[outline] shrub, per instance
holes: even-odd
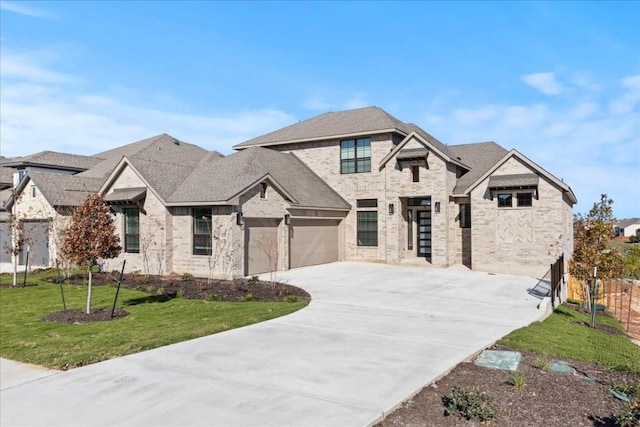
[[[210,301],[220,301],[222,300],[222,296],[218,294],[214,293],[211,294],[206,298]]]
[[[497,417],[497,410],[491,404],[494,399],[485,392],[477,392],[465,390],[462,386],[457,384],[452,387],[451,396],[443,399],[445,406],[445,415],[457,415],[467,420],[478,418],[482,422],[491,421]]]
[[[256,284],[259,280],[258,276],[254,275],[249,278],[247,282],[250,284]]]
[[[248,293],[244,295],[244,301],[253,301],[255,298],[253,294],[252,293]]]
[[[620,413],[615,416],[616,425],[622,427],[636,427],[640,426],[640,406],[636,406]]]
[[[286,297],[285,301],[289,303],[294,303],[299,302],[299,297],[295,295],[290,295]]]
[[[183,298],[185,294],[185,291],[182,289],[178,289],[177,294],[176,292],[176,297],[179,298]]]
[[[537,358],[534,363],[537,368],[542,370],[544,371],[548,371],[549,367],[549,362],[547,359],[541,358]]]
[[[191,273],[183,273],[182,276],[182,280],[185,281],[191,281],[195,278],[194,277]]]

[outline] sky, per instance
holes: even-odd
[[[228,2],[0,1],[0,154],[11,158],[47,150],[89,155],[163,133],[229,155],[233,145],[322,113],[376,105],[404,122],[414,122],[447,145],[494,140],[509,150],[514,148],[571,186],[579,201],[573,212],[585,214],[604,192],[612,198],[616,218],[640,217],[640,1],[463,2]]]

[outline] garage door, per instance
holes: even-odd
[[[30,257],[29,263],[33,266],[49,266],[49,256],[48,252],[49,242],[49,225],[45,222],[24,222],[24,238],[29,240]],[[23,248],[20,258],[20,264],[26,264],[26,248]]]
[[[279,252],[278,226],[280,219],[257,219],[245,218],[245,275],[251,275],[274,271],[276,271],[278,266]]]
[[[290,233],[290,268],[334,262],[339,260],[339,221],[328,219],[292,219]]]

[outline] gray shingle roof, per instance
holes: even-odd
[[[377,107],[374,106],[339,112],[330,112],[317,116],[235,145],[233,149],[241,149],[256,146],[265,146],[280,143],[291,143],[299,141],[360,134],[364,133],[391,130],[397,131],[406,135],[411,131],[410,126]]]
[[[276,151],[257,147],[253,147],[220,159],[215,159],[199,166],[175,191],[167,202],[176,203],[221,202],[229,200],[266,175],[271,175],[297,202],[299,206],[325,208],[349,209],[350,205],[296,157],[292,154],[281,153]]]
[[[615,225],[620,228],[625,228],[631,225],[638,224],[640,224],[640,218],[628,218],[630,219],[625,219],[621,220]]]
[[[528,186],[536,186],[539,181],[539,176],[533,173],[528,173],[524,174],[495,175],[489,177],[489,182],[488,184],[490,188],[508,188]]]
[[[28,156],[20,157],[12,159],[9,161],[2,164],[6,166],[29,166],[33,165],[38,166],[43,166],[56,167],[61,169],[80,170],[86,170],[97,164],[102,160],[94,157],[49,151],[44,151]]]
[[[472,184],[506,155],[509,152],[495,142],[484,142],[477,143],[447,146],[452,157],[467,165],[471,168],[468,172],[459,178],[454,189],[454,194],[463,194]]]
[[[91,194],[97,192],[103,180],[98,178],[85,178],[74,175],[53,174],[49,173],[31,172],[27,175],[49,203],[53,206],[81,206],[87,197]]]

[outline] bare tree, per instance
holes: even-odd
[[[88,269],[88,291],[86,309],[86,313],[90,314],[92,283],[92,267],[97,263],[99,259],[114,258],[121,252],[120,240],[117,234],[112,213],[99,194],[92,194],[87,197],[83,205],[75,209],[72,217],[71,224],[66,228],[62,243],[61,252],[72,261],[80,265],[85,264]]]

